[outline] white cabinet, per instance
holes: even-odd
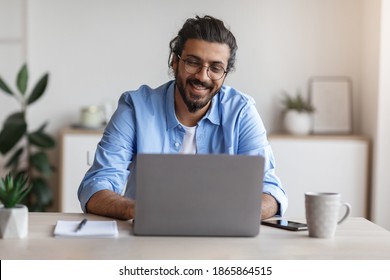
[[[274,154],[276,162],[276,173],[281,180],[287,192],[289,200],[289,206],[285,216],[294,217],[304,217],[305,213],[304,200],[304,193],[309,191],[318,192],[340,192],[342,196],[342,200],[348,202],[352,205],[352,216],[360,216],[369,218],[368,208],[370,195],[368,186],[369,184],[369,168],[370,164],[369,147],[369,142],[367,138],[356,136],[295,136],[271,135],[269,138]]]
[[[62,148],[61,156],[60,191],[60,212],[73,213],[82,212],[77,196],[77,191],[80,183],[86,172],[92,164],[96,147],[102,136],[102,132],[101,131],[74,129],[67,129],[62,132],[61,142]]]

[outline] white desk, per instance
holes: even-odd
[[[63,260],[72,259],[88,259],[92,260],[103,259],[107,260],[132,259],[200,259],[267,259],[271,260],[284,259],[386,259],[390,260],[390,232],[363,218],[350,218],[343,224],[339,226],[334,239],[319,239],[307,237],[307,232],[292,232],[270,227],[262,226],[258,236],[253,238],[181,237],[141,237],[132,235],[131,223],[126,221],[118,221],[119,233],[118,238],[53,238],[53,232],[56,221],[60,219],[67,220],[80,220],[84,217],[95,220],[104,220],[105,218],[92,215],[55,213],[30,213],[29,220],[29,236],[24,239],[0,239],[0,259],[59,259]]]

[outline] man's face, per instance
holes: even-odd
[[[175,73],[176,83],[176,89],[186,105],[188,109],[188,111],[193,113],[209,105],[211,100],[220,89],[227,74],[225,74],[218,80],[211,80],[208,74],[208,66],[222,66],[226,71],[228,63],[228,60],[230,56],[230,50],[227,44],[213,43],[196,39],[189,39],[186,43],[180,59],[176,58],[174,59],[173,68]],[[198,62],[204,66],[199,73],[191,74],[185,70],[185,64],[184,60]]]

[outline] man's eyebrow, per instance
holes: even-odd
[[[195,55],[188,54],[186,59],[190,58],[194,58],[195,59],[203,62],[201,58]],[[221,61],[212,61],[207,63],[214,64],[220,64],[224,66],[225,66],[225,63]]]

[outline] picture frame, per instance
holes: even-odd
[[[312,132],[314,134],[352,134],[352,83],[350,78],[346,77],[312,77],[309,82],[309,101],[314,108]]]

